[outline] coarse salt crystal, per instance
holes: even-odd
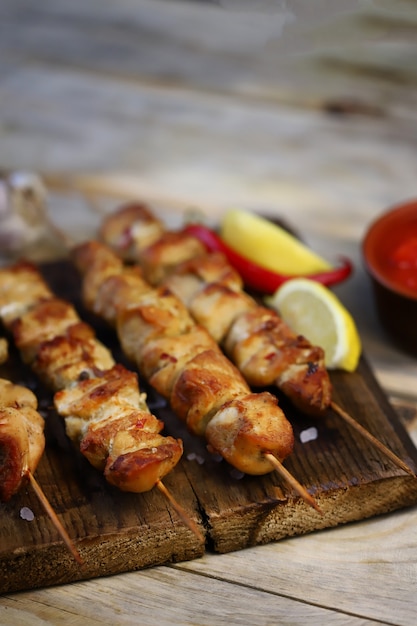
[[[28,507],[22,507],[20,510],[20,517],[25,520],[28,521],[33,521],[33,520],[35,516],[32,510]]]
[[[302,431],[300,434],[300,440],[303,444],[313,440],[317,439],[318,433],[318,431],[316,427],[311,427]]]
[[[195,461],[200,465],[204,464],[205,461],[203,457],[193,452],[187,454],[187,460],[191,461]]]

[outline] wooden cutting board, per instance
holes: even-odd
[[[108,485],[99,472],[93,469],[66,438],[63,422],[52,409],[52,394],[39,386],[33,374],[25,368],[13,350],[9,362],[0,368],[0,375],[30,386],[38,395],[41,410],[46,418],[47,448],[36,474],[37,479],[80,552],[85,563],[81,567],[74,561],[29,487],[0,507],[0,593],[52,585],[139,569],[159,564],[195,559],[203,555],[206,550],[223,553],[367,518],[417,503],[417,481],[399,469],[339,417],[330,413],[325,419],[316,420],[303,416],[280,398],[281,404],[293,425],[296,439],[294,453],[284,464],[314,496],[322,509],[322,516],[307,505],[275,474],[262,477],[241,476],[226,463],[208,453],[203,441],[189,435],[160,397],[143,383],[151,410],[166,423],[166,432],[184,439],[184,456],[180,463],[163,481],[187,513],[199,526],[206,539],[205,545],[184,525],[159,491],[135,495],[120,492]],[[400,420],[376,381],[363,357],[356,373],[333,372],[334,400],[416,470],[417,452]],[[41,269],[57,294],[73,301],[84,319],[94,325],[101,340],[113,349],[116,359],[123,362],[114,333],[84,311],[80,301],[78,276],[66,260],[43,265]],[[313,427],[317,428],[317,438],[305,443],[300,442],[300,434]]]

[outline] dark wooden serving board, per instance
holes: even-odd
[[[184,438],[184,456],[180,463],[163,481],[191,518],[198,524],[206,539],[204,546],[181,521],[160,492],[156,490],[140,495],[122,493],[108,485],[99,472],[93,469],[67,439],[62,421],[52,409],[52,394],[39,386],[33,374],[25,368],[12,349],[10,361],[0,368],[0,375],[30,386],[38,394],[41,410],[46,416],[47,448],[36,473],[37,479],[83,557],[85,566],[80,567],[71,556],[29,487],[0,507],[0,593],[52,585],[139,569],[159,564],[199,558],[206,550],[222,553],[363,519],[388,512],[417,503],[417,481],[399,469],[339,417],[331,414],[323,420],[313,420],[298,413],[280,397],[280,402],[293,425],[296,438],[294,454],[284,462],[286,466],[315,497],[323,512],[322,516],[307,505],[275,474],[262,477],[240,476],[225,462],[208,454],[203,441],[190,436],[161,399],[143,383],[151,409],[166,423],[166,432]],[[356,373],[333,372],[334,400],[415,469],[417,465],[417,452],[398,416],[377,383],[363,357]],[[117,360],[123,361],[113,332],[87,314],[80,305],[78,277],[70,265],[63,261],[44,265],[42,269],[56,293],[74,302],[85,319],[94,325],[100,338],[113,349]],[[314,425],[319,433],[315,440],[302,444],[299,433]],[[24,520],[24,506],[34,513],[33,521]]]

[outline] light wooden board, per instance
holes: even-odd
[[[1,7],[0,113],[1,166],[63,172],[128,172],[154,183],[154,187],[192,198],[209,194],[214,202],[259,202],[273,210],[278,200],[285,209],[298,202],[307,206],[345,202],[345,207],[376,208],[367,192],[369,181],[378,178],[379,189],[373,188],[383,203],[396,199],[398,188],[405,194],[413,191],[411,172],[417,92],[415,36],[417,19],[413,2],[355,3],[351,14],[341,2],[328,3],[317,12],[287,4],[297,19],[288,23],[279,37],[279,11],[250,11],[247,7],[217,6],[207,3],[126,0],[102,3],[99,14],[94,1],[28,3],[24,0],[5,0]],[[391,146],[390,167],[381,156],[377,141]]]
[[[72,597],[64,587],[53,590],[54,596],[52,600],[50,589],[24,593],[0,600],[0,619],[3,626],[37,626],[36,619],[58,626],[65,625],[70,620],[71,626],[81,626],[85,624],[137,624],[139,620],[149,626],[159,626],[172,623],[208,626],[229,624],[239,626],[246,626],[250,623],[260,626],[269,626],[275,622],[276,616],[291,616],[291,625],[304,626],[307,622],[315,626],[326,624],[349,626],[370,626],[379,622],[351,615],[344,615],[322,607],[309,605],[302,601],[295,601],[276,592],[272,593],[264,592],[251,585],[237,586],[224,580],[221,575],[217,577],[195,576],[192,572],[176,571],[163,566],[154,569],[102,580],[100,591],[93,581],[72,584],[71,591],[78,596],[79,603],[75,611]],[[151,597],[158,607],[158,616],[148,608]],[[135,602],[130,601],[130,594],[136,598]],[[211,592],[207,594],[207,583]]]
[[[223,93],[254,101],[262,100],[321,108],[334,106],[335,111],[374,116],[386,112],[399,116],[416,114],[413,110],[417,75],[414,62],[417,15],[415,3],[405,0],[377,0],[368,3],[354,2],[347,5],[344,0],[299,2],[293,0],[285,3],[270,1],[251,3],[246,0],[221,0],[217,3],[199,1],[121,0],[116,4],[102,0],[99,13],[94,0],[76,0],[68,4],[65,0],[45,1],[38,5],[22,0],[3,0],[1,10],[3,28],[1,44],[5,54],[15,60],[17,66],[28,58],[32,63],[79,69],[84,72],[117,76],[126,81],[146,82],[168,88],[181,86],[187,89]]]

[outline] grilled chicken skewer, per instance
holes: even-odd
[[[316,416],[321,416],[331,409],[371,442],[395,464],[410,475],[416,476],[412,469],[332,400],[332,386],[324,361],[324,353],[321,348],[310,344],[307,339],[292,332],[275,311],[260,305],[244,291],[242,279],[221,253],[208,253],[203,243],[188,233],[167,231],[162,223],[145,205],[131,204],[108,216],[102,223],[100,237],[125,260],[140,264],[145,278],[155,285],[166,285],[183,302],[195,320],[208,330],[235,364],[252,387],[277,386],[302,412]]]
[[[45,449],[44,420],[37,410],[37,398],[30,390],[23,386],[14,384],[8,380],[1,378],[0,383],[0,501],[7,502],[29,481],[46,512],[65,543],[77,562],[82,564],[82,559],[36,480],[34,474]]]
[[[75,309],[70,303],[55,297],[36,268],[26,262],[0,269],[0,318],[12,335],[24,362],[31,366],[41,379],[55,391],[54,401],[58,412],[65,420],[67,434],[92,464],[103,473],[108,482],[125,491],[142,492],[151,489],[176,465],[182,454],[182,442],[160,434],[163,424],[150,413],[140,389],[136,374],[115,363],[109,350],[97,340],[91,327],[81,321]]]
[[[153,285],[165,285],[179,297],[195,320],[207,330],[241,372],[251,387],[265,387],[275,385],[299,408],[306,414],[320,414],[330,405],[332,391],[331,384],[324,362],[324,354],[321,348],[312,345],[303,337],[295,335],[274,311],[258,304],[254,299],[244,292],[241,278],[221,254],[207,253],[204,245],[196,238],[184,232],[165,231],[163,224],[143,205],[128,205],[102,221],[101,238],[123,258],[140,264],[145,279]]]
[[[256,475],[269,473],[282,467],[281,462],[292,452],[294,439],[292,428],[278,405],[276,397],[269,393],[254,394],[235,366],[229,361],[206,330],[195,323],[182,303],[167,288],[154,289],[144,280],[137,268],[128,269],[112,250],[99,242],[91,241],[73,248],[72,255],[74,262],[83,277],[83,299],[87,307],[116,328],[124,352],[137,366],[140,372],[158,392],[168,400],[173,410],[193,434],[206,437],[209,450],[217,452],[236,468],[245,473]],[[296,480],[283,469],[282,474],[308,503],[318,510],[317,503]]]

